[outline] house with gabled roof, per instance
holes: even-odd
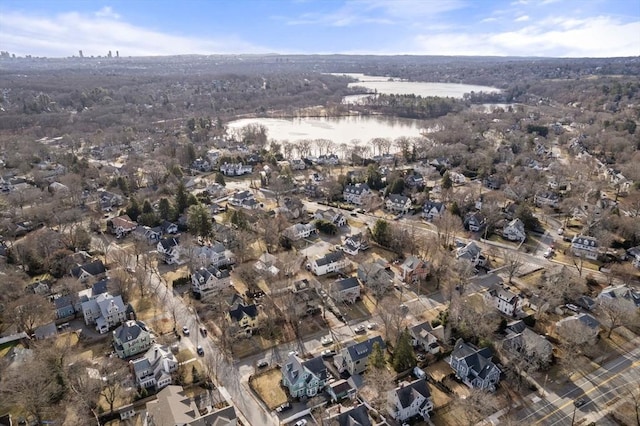
[[[580,313],[576,315],[571,315],[556,322],[556,331],[561,335],[575,334],[576,329],[580,331],[580,335],[584,337],[584,342],[586,343],[595,344],[600,331],[600,323],[596,318],[589,314],[585,313]]]
[[[197,298],[204,298],[210,295],[214,295],[227,288],[231,285],[231,278],[228,270],[222,270],[212,265],[207,268],[201,268],[193,272],[191,276],[192,286],[192,290],[196,297]]]
[[[335,409],[325,411],[328,416],[323,419],[324,424],[340,426],[372,426],[373,424],[369,416],[369,412],[365,404],[359,404],[348,408],[344,408],[340,405]]]
[[[98,280],[106,276],[106,268],[101,260],[98,259],[91,262],[80,265],[71,269],[71,275],[76,278],[82,283],[86,283],[92,280]]]
[[[484,296],[486,301],[505,315],[510,316],[515,316],[519,301],[519,296],[500,284],[495,284],[490,287]]]
[[[392,272],[388,262],[382,258],[372,261],[361,262],[358,267],[357,276],[364,286],[368,287],[377,296],[383,294],[386,290],[391,288],[393,284],[394,273]]]
[[[434,328],[428,321],[424,321],[409,328],[409,334],[411,337],[412,346],[419,348],[429,353],[436,354],[441,350],[437,340],[444,341],[444,328],[441,324]]]
[[[544,206],[548,206],[553,208],[557,208],[560,202],[560,198],[558,194],[554,192],[548,191],[544,191],[537,193],[534,197],[534,202],[536,206],[540,207]]]
[[[291,353],[281,368],[282,378],[282,383],[288,390],[291,396],[295,398],[306,397],[313,397],[322,391],[328,382],[329,374],[323,360],[320,356],[304,361],[294,354]]]
[[[193,397],[189,397],[184,391],[182,386],[170,385],[165,387],[157,393],[156,398],[146,403],[146,413],[143,422],[144,426],[237,426],[237,415],[233,406],[229,405],[219,408],[215,408],[208,410],[202,414]]]
[[[343,193],[343,197],[346,202],[351,204],[360,205],[364,204],[367,197],[371,195],[371,190],[366,183],[357,183],[355,184],[349,184],[345,186]]]
[[[433,411],[434,405],[426,382],[424,377],[409,383],[403,382],[396,388],[388,392],[387,403],[387,411],[397,422],[403,422],[415,416],[421,416],[424,420],[430,417],[429,412]]]
[[[131,320],[127,320],[112,332],[114,349],[119,358],[124,359],[148,350],[151,346],[153,341],[151,332],[145,323],[141,321]]]
[[[540,363],[539,368],[547,364],[551,361],[552,357],[553,348],[551,344],[545,337],[538,334],[528,327],[525,324],[521,319],[508,323],[505,330],[506,336],[502,342],[502,346],[514,356],[523,357],[536,360]]]
[[[159,227],[152,228],[147,226],[138,226],[132,233],[132,235],[136,240],[148,243],[149,244],[156,244],[161,239],[162,233],[162,229]]]
[[[241,163],[225,163],[219,166],[220,172],[226,176],[240,176],[246,174],[251,174],[253,171],[253,167],[250,165],[245,165]]]
[[[324,220],[332,223],[338,227],[346,226],[347,221],[343,214],[333,209],[329,209],[323,210],[319,209],[314,213],[314,218],[318,220]]]
[[[593,237],[580,235],[575,235],[571,242],[571,249],[573,254],[578,257],[582,257],[593,260],[597,259],[599,251],[599,248],[597,239]]]
[[[172,373],[176,371],[178,367],[178,363],[175,357],[168,347],[155,344],[149,348],[141,358],[129,361],[131,370],[135,378],[136,384],[143,388],[149,388],[154,387],[157,389],[161,389],[172,383]]]
[[[113,296],[107,293],[103,293],[94,299],[82,303],[81,307],[86,325],[95,324],[96,330],[102,334],[106,333],[109,329],[118,325],[125,321],[127,311],[121,296]]]
[[[426,279],[429,272],[429,264],[425,261],[421,259],[416,256],[408,256],[404,261],[399,267],[401,279],[406,283],[416,283],[422,280]]]
[[[247,304],[243,303],[236,303],[227,310],[226,314],[227,320],[231,322],[234,325],[238,327],[238,333],[250,336],[258,326],[258,310],[256,304]]]
[[[297,241],[303,239],[308,238],[312,235],[318,233],[315,225],[311,223],[305,224],[301,223],[297,223],[287,228],[282,233],[292,240]]]
[[[376,336],[362,342],[352,344],[342,349],[334,358],[334,363],[340,373],[346,371],[351,375],[363,373],[367,367],[369,355],[371,354],[374,344],[378,343],[383,351],[387,347],[380,336]]]
[[[222,266],[227,265],[233,262],[232,258],[233,254],[221,243],[215,240],[215,242],[196,247],[194,255],[199,259],[201,264],[206,266],[210,265],[218,268]]]
[[[503,229],[503,237],[511,241],[517,241],[521,242],[526,240],[526,235],[524,223],[517,217],[506,224]]]
[[[330,397],[332,402],[336,402],[348,398],[352,399],[355,398],[357,389],[356,390],[350,381],[344,379],[340,379],[329,383],[326,387],[326,391]]]
[[[171,237],[169,238],[164,238],[159,241],[156,248],[159,254],[162,261],[168,264],[180,264],[184,262],[180,259],[181,253],[180,241],[178,237]]]
[[[477,232],[481,230],[486,224],[486,219],[482,213],[478,211],[469,213],[465,216],[464,223],[465,228],[472,232]]]
[[[459,379],[469,387],[493,392],[500,379],[501,370],[492,362],[492,352],[490,348],[484,348],[480,349],[469,343],[465,343],[462,339],[458,339],[451,355],[448,360],[449,364]]]
[[[638,308],[640,308],[640,291],[639,291],[624,284],[623,285],[613,286],[609,286],[604,289],[600,293],[597,298],[598,301],[609,300],[626,300],[631,302]]]
[[[341,248],[344,252],[353,256],[357,255],[359,251],[363,251],[369,249],[369,243],[364,237],[362,233],[359,233],[346,237],[344,243]]]
[[[445,210],[445,203],[428,200],[424,203],[422,210],[422,217],[427,220],[431,221],[437,218],[441,217]]]
[[[396,213],[407,213],[412,206],[411,198],[398,194],[389,194],[385,201],[385,206],[387,210]]]
[[[128,215],[123,215],[111,219],[107,221],[107,229],[118,238],[122,238],[131,232],[135,230],[137,226],[137,222],[133,221]]]
[[[481,253],[481,248],[473,241],[471,241],[466,244],[456,241],[457,247],[455,253],[456,259],[459,259],[469,261],[472,265],[477,266],[482,266],[486,263],[486,259]]]
[[[312,271],[315,275],[320,276],[325,275],[329,273],[338,271],[349,266],[350,262],[345,256],[342,251],[335,251],[326,254],[324,256],[314,260],[310,263],[310,267]]]
[[[340,279],[330,284],[329,293],[333,300],[337,303],[348,303],[353,304],[361,297],[360,290],[360,283],[356,277],[348,277],[350,278]]]

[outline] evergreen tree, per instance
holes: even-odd
[[[177,215],[183,214],[188,206],[188,194],[185,187],[184,183],[180,182],[177,188],[175,198],[175,206]]]
[[[383,351],[379,343],[375,342],[372,347],[372,351],[369,357],[369,368],[381,369],[385,367],[386,363]]]
[[[411,338],[408,329],[405,329],[398,337],[395,349],[393,355],[392,363],[393,367],[396,372],[402,372],[414,367],[416,364],[416,359],[415,354],[411,345]]]
[[[130,203],[126,210],[126,214],[134,221],[137,221],[138,217],[139,216],[141,212],[140,207],[135,197],[130,198]]]
[[[372,232],[372,236],[375,242],[383,246],[389,246],[391,238],[391,231],[389,225],[387,221],[383,219],[378,219],[375,224]]]
[[[195,235],[199,236],[206,237],[211,235],[213,230],[212,223],[209,213],[206,207],[200,204],[197,204],[190,207],[189,210],[188,227],[191,232]]]
[[[172,208],[170,203],[168,199],[164,197],[160,199],[159,204],[158,211],[159,209],[159,215],[160,219],[164,220],[168,220],[173,216],[172,212]]]
[[[442,178],[442,182],[441,182],[443,190],[444,189],[448,189],[452,188],[453,184],[453,182],[451,179],[449,172],[447,172],[449,171],[445,172]]]
[[[153,208],[149,200],[145,200],[142,207],[142,213],[154,213],[154,212]]]
[[[226,183],[223,175],[221,174],[223,173],[216,173],[215,178],[215,183],[216,183],[222,186],[226,186]]]

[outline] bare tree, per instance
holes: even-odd
[[[464,417],[465,423],[470,425],[475,424],[483,419],[496,412],[499,408],[499,403],[496,397],[491,393],[478,389],[472,389],[467,397],[463,399],[459,397],[453,401],[454,406],[459,408],[458,412],[462,413]]]
[[[127,390],[122,385],[123,382],[127,377],[128,370],[119,362],[109,362],[101,368],[102,383],[100,391],[100,395],[105,399],[105,401],[109,406],[109,412],[113,414],[115,402],[127,396]]]
[[[26,294],[13,302],[8,309],[13,313],[13,320],[18,330],[26,332],[29,335],[33,334],[35,328],[53,320],[53,311],[47,300],[42,296],[34,294]]]
[[[392,341],[396,340],[402,328],[405,317],[405,313],[399,306],[398,300],[392,296],[386,296],[378,303],[378,313],[384,327],[385,340]]]
[[[503,258],[505,263],[505,267],[508,274],[508,282],[511,283],[514,276],[516,276],[520,270],[524,266],[524,262],[521,256],[518,252],[503,250]]]
[[[371,366],[365,371],[364,378],[364,385],[359,394],[373,407],[380,412],[385,412],[387,404],[388,392],[392,390],[395,386],[394,375],[387,366],[380,368],[372,368]]]
[[[457,216],[446,210],[442,215],[432,221],[437,228],[437,235],[441,246],[448,249],[452,246],[456,233],[461,232],[463,229],[461,219]]]
[[[637,326],[640,322],[640,309],[635,306],[633,301],[622,298],[604,298],[598,302],[598,310],[608,329],[607,338],[611,338],[612,330],[620,326],[633,325]]]

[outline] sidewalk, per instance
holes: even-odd
[[[235,405],[231,397],[231,396],[226,389],[222,386],[218,386],[218,389],[220,393],[227,402],[228,403],[235,408]],[[252,426],[251,424],[242,413],[239,409],[235,409],[236,414],[238,418],[242,423],[243,425],[248,426]]]

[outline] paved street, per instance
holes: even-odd
[[[585,423],[599,420],[606,412],[609,405],[617,398],[624,395],[632,386],[640,382],[640,346],[636,345],[635,349],[614,359],[592,373],[572,383],[568,383],[558,392],[549,393],[529,406],[520,410],[517,414],[517,419],[524,424],[557,425],[571,425],[575,410],[575,423],[586,417]],[[580,408],[574,407],[574,401],[583,398],[585,402]]]

